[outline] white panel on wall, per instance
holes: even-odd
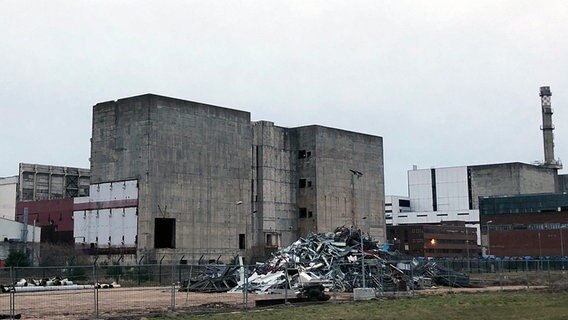
[[[98,222],[99,220],[98,226],[99,224],[98,235],[98,246],[101,247],[108,247],[109,245],[110,227],[110,209],[102,209],[104,210],[99,210],[99,215]]]
[[[124,208],[117,209],[112,209],[110,217],[110,226],[111,246],[121,246],[122,244],[123,227],[124,219]]]
[[[95,210],[87,210],[86,213],[87,232],[86,241],[88,243],[97,243],[98,227],[98,222],[97,211]]]
[[[457,210],[469,210],[469,201],[467,181],[467,167],[452,167],[450,168],[444,168],[436,169],[436,193],[437,197],[438,211]]]
[[[123,233],[125,238],[125,246],[136,246],[136,242],[137,228],[138,217],[136,213],[137,209],[135,208],[127,208],[125,211],[125,217],[123,225],[124,225],[124,229]]]
[[[411,204],[411,209],[414,211],[432,211],[432,194],[431,169],[424,169],[422,170],[414,170],[408,171],[409,191],[409,196]]]
[[[74,211],[73,216],[74,227],[73,231],[76,243],[81,243],[86,242],[87,228],[86,218],[86,214],[85,211]]]
[[[78,204],[91,203],[90,208],[102,208],[98,210],[75,211],[74,216],[75,220],[74,225],[75,229],[74,234],[76,243],[82,243],[85,236],[85,243],[97,243],[97,247],[104,248],[109,246],[116,247],[124,246],[131,247],[136,247],[137,223],[137,207],[119,207],[125,205],[131,206],[136,204],[131,202],[127,203],[112,201],[115,200],[126,200],[138,198],[137,180],[131,180],[117,182],[96,184],[90,186],[90,197],[75,198],[74,203]]]

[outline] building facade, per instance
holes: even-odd
[[[426,257],[436,257],[453,258],[457,257],[464,258],[472,258],[480,256],[477,243],[477,229],[474,227],[467,227],[464,222],[445,222],[438,224],[415,224],[392,226],[387,226],[388,240],[392,249],[408,255]]]
[[[11,220],[15,220],[17,191],[18,179],[17,175],[12,177],[8,177],[0,178],[0,218]]]
[[[394,225],[417,224],[436,224],[448,221],[463,221],[469,226],[475,226],[478,230],[478,244],[485,243],[481,235],[481,229],[479,209],[479,197],[505,195],[532,194],[546,192],[554,192],[560,188],[557,169],[521,163],[502,163],[500,164],[479,165],[425,169],[415,169],[408,171],[408,182],[410,210],[391,213],[392,217],[387,221]]]
[[[88,169],[35,164],[20,163],[19,168],[19,177],[17,198],[17,202],[59,199],[75,197],[88,195],[90,173]]]
[[[480,197],[480,206],[481,222],[486,240],[487,250],[491,255],[502,256],[513,256],[520,257],[529,256],[536,257],[551,256],[556,257],[568,255],[568,194],[564,193],[546,194],[513,195],[507,196]]]
[[[279,247],[287,245],[310,232],[328,232],[341,225],[360,225],[377,240],[385,241],[382,138],[373,136],[318,126],[291,128],[278,127],[267,121],[251,122],[249,112],[149,94],[95,105],[93,111],[93,130],[91,154],[91,181],[96,184],[113,181],[134,180],[138,181],[138,211],[137,254],[150,262],[162,259],[196,261],[202,257],[214,258],[241,255],[249,260],[264,256]]]

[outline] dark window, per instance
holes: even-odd
[[[272,234],[266,234],[266,246],[272,246]]]
[[[303,159],[307,157],[306,152],[305,150],[299,150],[298,153],[298,157],[299,159]]]
[[[246,245],[246,241],[245,234],[239,234],[239,249],[245,249]]]
[[[410,201],[408,200],[403,199],[399,199],[399,206],[406,207],[410,207]]]
[[[306,154],[307,159],[308,158],[311,157],[311,152],[308,151]]]
[[[437,214],[437,216],[448,216],[448,214]]]
[[[433,202],[432,203],[433,211],[437,211],[437,199],[436,180],[436,174],[435,169],[431,169],[431,179],[432,187],[431,185],[432,191],[432,198]]]
[[[421,215],[417,215],[417,217],[427,217],[427,215],[425,214],[419,214]]]
[[[392,213],[392,210],[385,210],[386,213]]]
[[[469,215],[469,213],[459,213],[456,215],[460,216]]]
[[[175,248],[175,230],[176,220],[172,218],[155,218],[155,228],[154,232],[155,238],[154,248]]]
[[[311,187],[312,186],[312,182],[311,181],[307,181],[307,187]]]
[[[306,218],[307,216],[307,209],[305,208],[299,208],[299,218]]]
[[[299,182],[299,188],[305,188],[306,186],[306,179],[300,179]]]
[[[314,217],[313,216],[313,212],[312,211],[308,211],[308,218]]]

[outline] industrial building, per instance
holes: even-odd
[[[536,164],[527,164],[519,162],[422,169],[414,168],[408,172],[409,209],[397,210],[393,205],[386,221],[389,226],[423,224],[429,224],[434,225],[449,221],[463,221],[469,226],[475,226],[478,230],[478,244],[482,243],[487,250],[487,232],[483,232],[486,237],[481,237],[484,224],[493,218],[486,218],[480,219],[480,199],[498,196],[518,197],[536,195],[530,199],[535,199],[547,194],[566,192],[566,175],[559,175],[558,170],[562,168],[562,163],[554,157],[553,131],[554,127],[552,123],[551,93],[549,87],[540,87],[543,138],[544,144],[544,161]],[[501,221],[501,216],[493,221]]]
[[[73,244],[73,197],[89,196],[90,176],[90,170],[81,168],[38,164],[20,163],[18,176],[15,212],[15,219],[23,223],[25,219],[28,224],[42,227],[41,243]],[[24,209],[28,209],[28,218],[24,217]]]
[[[408,255],[423,257],[451,257],[474,258],[479,256],[479,252],[477,242],[477,229],[474,227],[467,227],[464,222],[454,221],[437,224],[415,224],[392,226],[388,226],[388,241],[391,245],[392,249]]]
[[[17,202],[59,199],[84,196],[88,196],[90,171],[87,169],[78,168],[35,164],[20,163],[19,168],[19,177]]]
[[[387,225],[424,224],[436,224],[446,221],[463,221],[470,225],[479,227],[479,198],[484,196],[503,195],[513,195],[555,192],[557,188],[557,169],[521,163],[502,163],[495,164],[425,169],[415,169],[408,171],[409,206],[400,210],[393,210],[386,220]]]
[[[18,179],[17,175],[12,177],[0,177],[0,218],[11,220],[15,220],[16,203]]]
[[[383,148],[381,137],[314,125],[294,128],[279,127],[268,121],[252,122],[248,112],[150,94],[101,103],[94,106],[91,152],[91,181],[93,185],[124,181],[137,181],[137,230],[135,247],[139,258],[151,263],[160,260],[196,261],[202,257],[209,258],[243,256],[248,260],[261,258],[311,232],[329,232],[340,226],[359,226],[376,240],[385,242]],[[99,241],[98,246],[109,241],[103,236],[90,237]],[[84,210],[85,219],[98,212]],[[84,240],[75,238],[77,246]]]
[[[484,227],[487,240],[486,244],[488,255],[522,257],[527,256],[538,257],[549,256],[558,257],[568,255],[568,194],[564,193],[554,194],[530,194],[503,196],[480,197],[480,209],[481,223]]]

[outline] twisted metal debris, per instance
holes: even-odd
[[[286,289],[295,290],[298,295],[323,299],[321,292],[324,288],[347,292],[362,287],[373,288],[380,292],[413,289],[420,289],[436,284],[455,286],[469,286],[469,277],[465,274],[442,268],[432,261],[423,262],[380,248],[377,243],[362,235],[361,231],[339,226],[334,232],[313,234],[299,240],[275,253],[265,263],[258,263],[254,271],[248,278],[244,277],[243,269],[236,266],[224,267],[217,272],[207,275],[200,275],[199,279],[185,283],[184,290],[205,292],[212,291],[218,292],[229,290],[229,283],[237,283],[229,292],[280,293]]]

